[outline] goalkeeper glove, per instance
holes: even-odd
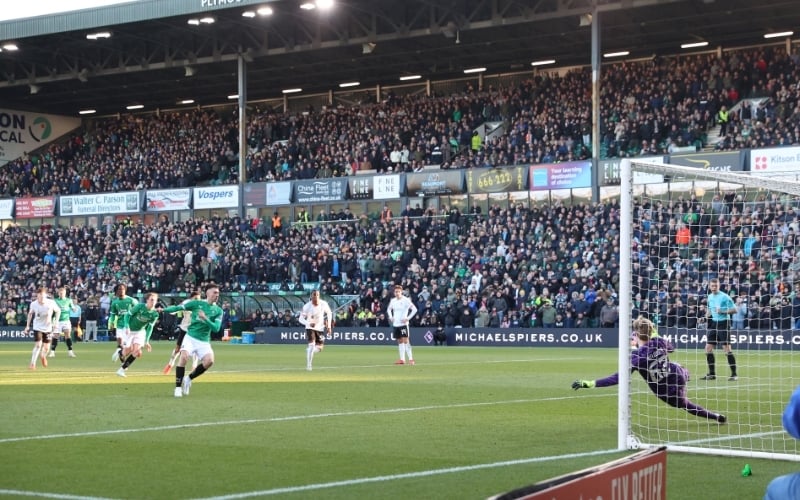
[[[577,380],[572,383],[572,389],[577,390],[581,388],[594,388],[595,386],[595,381],[593,380]]]

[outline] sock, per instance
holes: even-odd
[[[128,356],[123,363],[122,366],[123,369],[127,369],[136,359],[136,358],[133,354],[129,354]]]
[[[35,365],[40,353],[43,347],[39,344],[35,344],[35,345],[32,352],[31,364]]]
[[[206,369],[202,363],[195,368],[189,376],[189,378],[193,380],[203,374],[206,370]]]
[[[737,376],[737,369],[735,357],[733,353],[729,352],[728,354],[727,352],[727,360],[731,370],[731,376]]]
[[[313,359],[314,351],[314,343],[309,343],[307,349],[307,364],[311,364]]]
[[[73,344],[72,339],[68,337],[65,341],[68,349],[69,351],[73,350]]]
[[[58,344],[58,337],[54,337],[51,341],[51,351],[54,353]]]
[[[709,372],[710,375],[715,375],[715,355],[712,353],[707,353],[706,355]]]
[[[399,359],[404,361],[405,359],[405,349],[404,344],[400,343],[399,345],[398,343]]]
[[[184,378],[185,372],[185,367],[177,366],[176,369],[176,387],[181,387],[182,383],[182,379]]]
[[[412,349],[410,343],[406,343],[408,344],[405,344],[406,348],[406,353],[409,361],[413,360]]]

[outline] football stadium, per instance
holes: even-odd
[[[797,498],[800,427],[800,293],[800,37],[800,11],[792,0],[690,0],[408,0],[142,0],[15,4],[0,15],[0,460],[0,497],[80,499],[396,498],[573,499]]]

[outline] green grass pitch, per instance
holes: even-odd
[[[130,368],[127,378],[117,378],[111,358],[113,343],[76,344],[77,357],[68,360],[63,342],[47,369],[27,370],[33,343],[1,343],[0,353],[0,498],[190,499],[267,498],[304,499],[403,498],[478,499],[624,456],[616,448],[616,389],[570,390],[573,379],[605,376],[615,370],[617,354],[611,349],[414,347],[417,366],[395,366],[396,347],[349,347],[330,345],[315,357],[314,372],[306,371],[304,345],[215,345],[217,364],[194,383],[189,397],[173,398],[174,377],[161,374],[173,344],[161,341]],[[798,463],[774,460],[733,458],[671,453],[668,459],[668,498],[761,498],[770,478],[798,470]],[[778,416],[794,386],[787,379],[785,395],[777,390],[772,411]],[[689,396],[702,404],[709,391],[695,391],[698,382],[693,380]],[[743,478],[740,473],[746,461],[754,474]],[[637,389],[647,389],[637,376]],[[733,411],[729,419],[744,418]],[[703,367],[690,367],[695,375]]]

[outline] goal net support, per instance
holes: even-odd
[[[781,416],[800,376],[800,362],[796,352],[800,346],[800,268],[800,183],[793,180],[656,163],[647,159],[623,160],[621,166],[620,213],[620,280],[618,289],[620,299],[618,442],[620,450],[666,446],[669,450],[718,455],[781,459],[800,461],[798,442],[784,431]],[[689,370],[690,379],[685,389],[689,400],[712,412],[726,415],[726,424],[697,416],[659,400],[637,372],[630,372],[632,320],[643,315],[655,323],[659,334],[676,348],[668,358]],[[730,357],[722,344],[715,345],[711,357],[706,351],[708,327],[713,325],[707,305],[710,281],[718,278],[721,291],[730,296],[737,312],[730,315]],[[712,380],[703,379],[708,374],[716,374]]]

